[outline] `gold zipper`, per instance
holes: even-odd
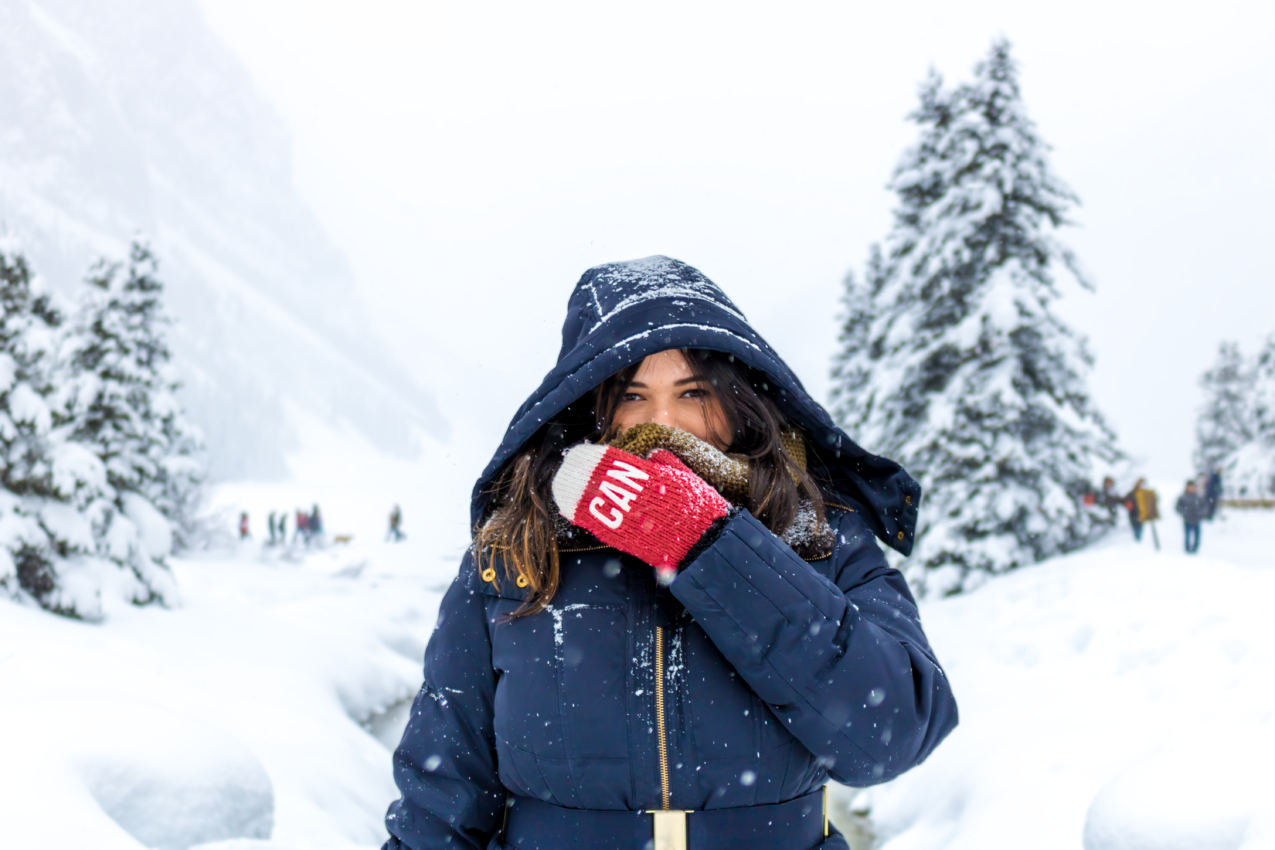
[[[670,789],[666,735],[664,693],[663,627],[656,626],[656,633],[655,659],[656,667],[656,690],[655,695],[657,719],[657,728],[659,739],[659,756],[662,798],[662,809],[670,810]]]

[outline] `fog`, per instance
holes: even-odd
[[[421,382],[438,388],[443,406],[494,443],[509,414],[551,364],[566,297],[581,271],[598,262],[664,252],[698,265],[727,290],[816,394],[826,395],[842,277],[888,229],[893,198],[883,187],[914,128],[905,120],[928,68],[961,80],[998,34],[1014,42],[1029,111],[1054,149],[1054,167],[1084,201],[1066,238],[1096,284],[1096,294],[1072,297],[1061,310],[1090,340],[1097,359],[1091,390],[1133,456],[1158,475],[1188,472],[1200,375],[1222,339],[1239,339],[1250,348],[1275,328],[1275,293],[1261,247],[1275,222],[1269,201],[1275,181],[1268,143],[1275,125],[1275,59],[1265,46],[1272,32],[1273,7],[1258,3],[1025,4],[1004,2],[845,4],[672,4],[606,10],[590,4],[295,3],[282,0],[203,0],[209,20],[239,54],[293,131],[299,188],[353,264],[360,286]]]
[[[15,237],[46,286],[72,304],[88,266],[100,257],[122,260],[133,237],[151,242],[158,256],[168,309],[176,321],[169,335],[184,386],[183,402],[208,439],[211,474],[216,480],[285,477],[287,453],[296,451],[298,423],[290,407],[358,432],[390,454],[409,458],[428,436],[445,437],[448,425],[427,393],[416,391],[370,320],[348,264],[294,188],[289,133],[239,61],[209,29],[195,0],[158,3],[141,0],[0,0],[0,235]]]

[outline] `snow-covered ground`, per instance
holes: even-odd
[[[186,848],[204,843],[207,850],[345,850],[379,845],[385,805],[395,797],[389,754],[403,716],[400,709],[365,730],[366,721],[413,695],[419,683],[421,653],[457,559],[426,534],[388,545],[369,530],[347,545],[289,558],[253,542],[220,554],[174,561],[183,604],[176,610],[116,608],[101,625],[79,624],[0,600],[0,847]],[[1249,850],[1269,846],[1275,784],[1265,769],[1275,755],[1275,620],[1267,612],[1275,593],[1275,514],[1232,514],[1206,528],[1199,557],[1180,555],[1179,523],[1161,523],[1162,553],[1127,540],[1124,528],[1094,550],[1005,576],[966,596],[924,604],[925,623],[960,700],[962,725],[925,765],[855,801],[869,806],[879,845],[891,850],[931,848],[1087,848],[1091,850]],[[277,500],[272,491],[256,496],[261,505]]]
[[[0,599],[0,847],[180,848],[233,838],[274,839],[248,847],[311,848],[373,847],[383,841],[383,809],[396,795],[390,772],[390,749],[359,723],[414,695],[420,683],[420,661],[448,575],[421,569],[423,544],[358,542],[292,558],[251,543],[219,556],[174,561],[183,602],[179,610],[117,608],[101,626],[76,623]]]
[[[892,783],[868,791],[856,804],[870,809],[878,839],[886,850],[1033,848],[1083,848],[1094,850],[1250,850],[1275,846],[1275,722],[1275,616],[1275,514],[1233,512],[1203,527],[1200,555],[1182,554],[1181,523],[1174,518],[1160,522],[1161,553],[1155,552],[1148,535],[1136,546],[1124,527],[1095,549],[998,578],[971,594],[922,605],[925,627],[950,676],[960,706],[961,725],[924,765]]]

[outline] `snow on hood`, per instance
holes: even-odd
[[[921,488],[896,462],[867,453],[833,422],[826,410],[809,396],[799,380],[718,286],[694,267],[662,255],[637,260],[601,265],[586,271],[570,296],[557,364],[515,414],[501,444],[472,491],[471,521],[476,524],[486,517],[490,507],[488,488],[505,465],[542,426],[611,375],[657,352],[673,348],[701,348],[729,353],[766,376],[780,408],[790,421],[804,429],[810,444],[811,468],[823,474],[839,498],[858,507],[877,537],[906,556],[912,547]]]

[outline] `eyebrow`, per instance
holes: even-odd
[[[695,377],[690,377],[676,381],[674,386],[679,386],[692,383],[701,383],[702,379]],[[635,381],[631,381],[628,386],[628,388],[635,388],[648,389],[648,386],[641,382]]]

